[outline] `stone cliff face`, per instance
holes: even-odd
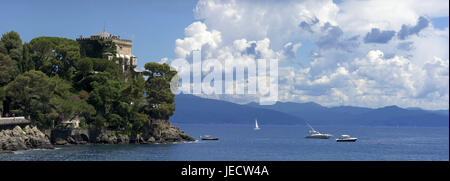
[[[150,120],[143,134],[144,139],[148,141],[149,142],[157,142],[161,143],[172,142],[195,141],[195,139],[185,133],[177,127],[173,126],[170,121],[166,120]]]
[[[182,142],[195,141],[195,139],[185,133],[177,127],[173,126],[168,120],[150,120],[147,124],[143,133],[136,135],[131,136],[120,134],[107,130],[85,129],[56,129],[52,130],[51,135],[51,142],[56,145],[81,144],[86,144],[90,143],[99,144],[127,144],[131,143],[136,144],[168,143],[177,142]]]
[[[23,130],[20,126],[16,126],[13,130],[4,130],[0,131],[0,152],[9,152],[21,150],[36,149],[52,149],[54,148],[44,133],[43,133],[35,127],[26,126]]]

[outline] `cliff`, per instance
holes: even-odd
[[[170,121],[166,120],[162,120],[156,119],[158,120],[150,120],[143,134],[144,139],[148,140],[146,141],[151,141],[155,140],[157,142],[161,143],[174,142],[195,141],[195,139],[185,133],[177,127],[172,125]]]

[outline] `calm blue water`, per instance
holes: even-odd
[[[360,138],[356,143],[338,143],[334,141],[335,136],[328,140],[312,139],[305,139],[308,129],[303,126],[279,126],[261,125],[262,129],[254,132],[252,125],[206,125],[176,124],[187,133],[197,138],[201,135],[208,134],[219,137],[220,141],[199,141],[191,143],[148,145],[100,145],[78,146],[67,146],[59,147],[55,150],[35,150],[21,151],[14,154],[0,154],[0,160],[156,160],[160,161],[173,160],[181,161],[202,160],[216,160],[220,161],[235,160],[266,160],[270,161],[287,160],[305,161],[366,160],[372,161],[385,160],[449,160],[449,128],[407,127],[350,127],[342,128],[328,126],[324,127],[316,126],[317,130],[335,135],[348,134]]]

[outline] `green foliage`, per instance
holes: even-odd
[[[22,61],[18,62],[18,66],[20,73],[23,73],[28,71],[33,70],[35,69],[35,65],[31,57],[32,52],[31,51],[31,45],[28,43],[24,43],[23,48],[23,56]]]
[[[132,79],[126,83],[125,87],[121,91],[121,104],[118,110],[119,110],[118,114],[122,116],[128,123],[128,128],[134,132],[138,132],[142,131],[144,124],[149,120],[149,116],[143,112],[144,107],[143,102],[144,102],[145,82],[144,78],[141,75],[135,78],[137,79]]]
[[[76,69],[77,67],[77,73],[81,75],[82,77],[86,77],[92,73],[93,73],[94,69],[93,68],[93,61],[89,58],[82,58],[77,64]]]
[[[81,50],[81,57],[101,58],[103,58],[105,52],[106,53],[110,53],[113,55],[117,54],[116,53],[116,47],[115,43],[109,40],[110,41],[96,40],[79,40],[79,42]]]
[[[5,47],[3,42],[0,40],[0,53],[4,54],[8,54],[6,47]]]
[[[119,96],[121,84],[119,81],[109,79],[107,73],[100,73],[96,75],[98,79],[92,82],[91,83],[91,87],[92,85],[93,89],[90,93],[88,100],[88,102],[96,108],[98,114],[105,115],[111,112],[113,107],[117,102],[119,98]]]
[[[31,117],[39,127],[48,128],[52,128],[54,120],[58,121],[67,120],[66,117],[70,120],[79,115],[88,115],[93,112],[93,108],[84,101],[71,96],[70,90],[71,85],[58,77],[49,78],[43,72],[31,70],[33,71],[26,72],[20,75],[5,87],[6,96],[11,100],[11,108],[17,113],[26,116],[30,115]]]
[[[102,72],[107,72],[118,78],[123,78],[119,76],[123,75],[122,74],[122,72],[119,66],[114,61],[110,61],[105,59],[92,59],[91,57],[91,61],[93,62],[93,68],[95,71]]]
[[[93,89],[89,94],[88,103],[94,106],[97,112],[97,116],[93,122],[96,125],[101,125],[114,130],[129,130],[133,131],[142,130],[144,123],[148,120],[148,116],[141,112],[143,105],[142,105],[144,89],[144,81],[143,76],[137,79],[133,79],[127,82],[111,79],[111,75],[106,72],[101,72],[90,76],[92,81],[90,84]]]
[[[16,74],[16,68],[15,63],[9,56],[2,53],[0,53],[0,86],[3,86],[12,81]]]
[[[175,95],[171,91],[170,86],[170,82],[172,78],[176,75],[176,71],[170,69],[170,66],[166,64],[161,64],[150,62],[145,65],[145,70],[144,75],[148,76],[146,83],[146,92],[147,96],[146,98],[147,104],[145,110],[152,118],[161,119],[168,119],[174,113],[175,109],[175,104],[173,104]]]
[[[62,97],[56,96],[51,99],[50,104],[55,111],[57,112],[60,117],[60,120],[65,120],[69,121],[82,117],[86,119],[86,118],[90,118],[91,116],[95,114],[95,110],[93,106],[89,105],[85,100],[80,100],[79,97],[72,95],[73,96]]]
[[[36,66],[37,69],[42,71],[48,76],[55,76],[57,75],[66,80],[71,80],[75,70],[75,66],[80,57],[80,53],[79,44],[75,41],[70,39],[55,37],[39,37],[30,41],[31,53],[32,51],[31,57]]]
[[[10,74],[8,79],[13,79],[16,75],[19,69],[18,65],[23,59],[23,48],[22,41],[18,33],[13,31],[10,31],[10,32],[3,34],[0,40],[0,54],[2,54],[8,56],[9,58],[0,55],[0,61],[4,61],[0,63],[0,64],[3,73],[1,74],[6,74],[6,73]],[[2,68],[6,68],[7,66],[9,70],[5,72]],[[14,62],[10,62],[8,59],[12,60]],[[0,86],[2,84],[0,79]]]
[[[58,115],[51,111],[51,107],[49,103],[56,85],[52,82],[50,78],[43,73],[39,71],[31,71],[20,75],[13,81],[6,86],[5,90],[6,94],[12,101],[11,103],[13,110],[16,110],[24,116],[31,115],[40,127],[50,127],[51,125],[49,119],[56,119],[57,116]]]
[[[10,31],[10,32],[3,34],[1,38],[1,42],[2,42],[5,49],[6,49],[6,53],[10,54],[11,49],[12,50],[21,49],[22,47],[22,41],[19,34],[18,33],[14,31]]]
[[[149,63],[145,65],[147,80],[142,75],[131,70],[125,74],[119,64],[116,63],[116,59],[110,60],[103,59],[104,53],[116,54],[116,45],[111,41],[87,40],[74,41],[70,39],[54,37],[39,37],[23,44],[18,33],[12,31],[2,35],[0,42],[0,110],[4,113],[12,113],[23,116],[30,116],[34,123],[41,128],[51,128],[61,121],[69,121],[75,119],[79,119],[84,127],[95,127],[101,129],[105,128],[123,133],[134,134],[142,132],[149,119],[168,119],[175,111],[174,96],[170,89],[170,80],[177,74],[167,64]]]
[[[31,48],[30,44],[26,43],[22,44],[22,41],[18,33],[13,31],[11,31],[7,33],[2,35],[0,42],[0,53],[7,55],[13,60],[15,65],[18,73],[23,73],[27,71],[35,69],[34,68],[34,64],[31,59],[30,54]]]
[[[92,86],[91,82],[98,81],[103,81],[103,83],[105,79],[110,79],[119,81],[124,78],[121,71],[117,64],[114,63],[114,62],[103,59],[93,58],[83,58],[79,60],[79,61],[76,67],[76,71],[77,70],[73,79],[74,88],[77,90],[85,90],[89,92],[93,90],[93,86]]]
[[[0,87],[0,115],[2,114],[4,110],[3,109],[3,105],[5,98],[6,95],[5,94],[4,87]]]

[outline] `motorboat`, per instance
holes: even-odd
[[[209,135],[203,135],[205,136],[200,136],[202,140],[218,140],[220,139],[216,137],[212,137]]]
[[[305,138],[311,138],[324,139],[328,139],[333,135],[329,134],[323,134],[315,130],[310,130],[309,133],[310,131],[310,135],[305,136]]]
[[[341,137],[336,139],[336,142],[354,142],[359,138],[351,137],[349,136],[351,135],[341,135]]]
[[[310,128],[309,133],[311,134],[304,137],[306,138],[310,138],[323,139],[328,139],[333,136],[330,134],[323,134],[317,131],[313,128],[312,127],[312,126],[307,123],[307,124]]]

